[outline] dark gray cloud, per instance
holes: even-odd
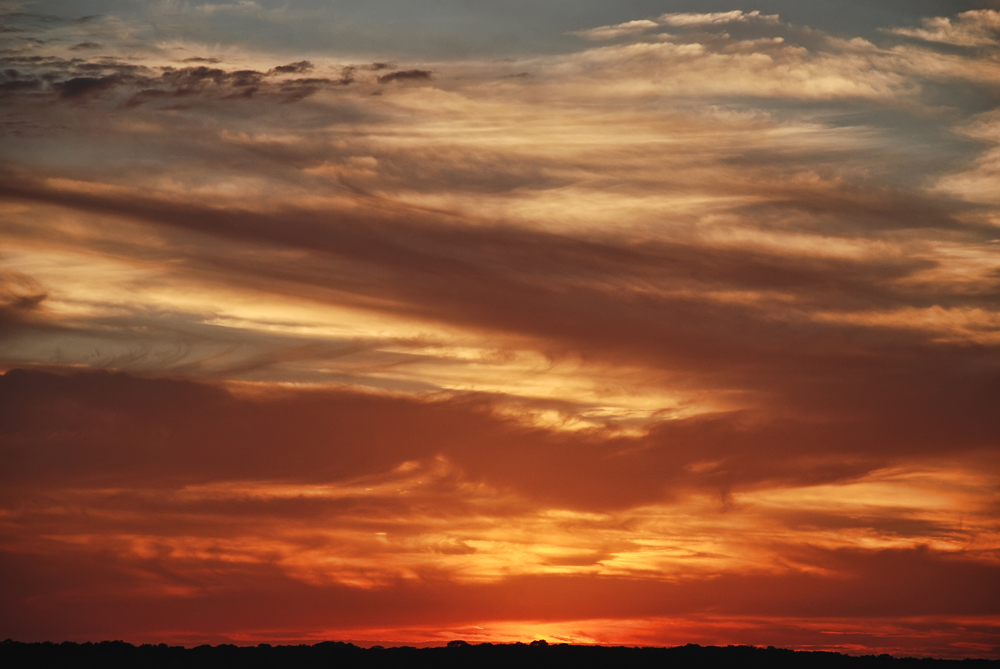
[[[411,70],[404,70],[392,72],[385,75],[380,75],[377,79],[378,83],[383,84],[389,83],[395,81],[428,80],[431,78],[431,72],[426,70],[413,69]]]
[[[6,65],[0,83],[0,94],[13,95],[53,92],[61,100],[76,102],[92,102],[98,97],[119,101],[124,108],[131,109],[156,100],[196,96],[208,99],[269,98],[281,103],[297,102],[325,88],[343,87],[354,82],[354,68],[344,67],[336,77],[307,77],[287,78],[288,74],[302,74],[314,68],[307,60],[277,67],[265,72],[248,69],[227,69],[209,66],[218,63],[218,59],[196,57],[184,60],[193,63],[205,63],[181,68],[166,66],[156,69],[111,58],[86,59],[76,58],[67,60],[58,57],[14,55],[0,58],[0,65]]]
[[[122,83],[122,78],[118,75],[109,75],[102,77],[77,77],[53,84],[53,88],[59,91],[60,98],[65,99],[79,98],[100,93],[113,88]]]
[[[0,79],[0,93],[5,93],[14,94],[40,90],[44,82],[41,78],[26,77],[15,69],[11,68],[7,68],[2,73],[2,79]]]
[[[305,60],[285,65],[274,67],[270,72],[277,74],[301,74],[313,70],[314,66],[311,62]]]

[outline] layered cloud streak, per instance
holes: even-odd
[[[908,28],[888,26],[877,42],[792,25],[757,11],[664,15],[586,30],[576,52],[506,61],[362,62],[346,55],[216,52],[183,40],[137,43],[113,16],[77,22],[19,16],[3,53],[4,145],[0,303],[6,457],[5,558],[27,571],[26,556],[60,561],[114,555],[111,568],[80,577],[84,592],[127,572],[136,578],[119,596],[226,602],[254,574],[373,607],[355,629],[499,624],[539,621],[598,620],[580,640],[613,640],[595,630],[614,617],[639,640],[652,621],[709,612],[691,603],[730,579],[755,594],[712,610],[728,616],[803,616],[843,630],[865,615],[909,621],[934,618],[942,636],[969,616],[982,627],[971,653],[992,653],[998,612],[955,575],[964,568],[995,581],[1000,320],[1000,235],[996,196],[996,11],[978,10]],[[533,579],[553,594],[575,585],[595,594],[588,607],[466,609],[465,601],[506,601]],[[442,587],[440,608],[383,623],[379,596]],[[952,584],[916,603],[888,580],[893,565]],[[887,604],[875,614],[834,594],[844,579],[862,588],[884,581]],[[608,583],[657,583],[659,603],[614,604]],[[205,638],[267,637],[265,615],[205,634]],[[73,596],[55,588],[19,634],[37,636],[49,609]],[[916,632],[904,647],[961,655],[957,640],[921,646]],[[68,606],[63,634],[87,634],[79,605]],[[814,593],[823,606],[770,594],[774,585]],[[168,616],[133,634],[184,634]],[[309,627],[309,635],[351,626],[335,615]],[[810,648],[822,646],[802,627],[787,637]],[[858,647],[892,649],[885,639],[867,638]]]

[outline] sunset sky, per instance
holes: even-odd
[[[642,645],[751,644],[852,652],[1000,658],[1000,0],[726,0],[0,0],[0,639],[250,644],[347,640],[366,645],[533,641]]]

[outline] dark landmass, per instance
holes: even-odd
[[[588,646],[534,642],[530,644],[471,644],[454,640],[444,647],[418,648],[405,646],[388,648],[378,646],[367,649],[343,642],[325,642],[314,645],[240,647],[228,644],[188,648],[163,644],[135,646],[121,641],[106,641],[98,643],[25,643],[8,640],[0,644],[0,666],[12,669],[18,667],[175,667],[250,668],[289,667],[302,668],[431,666],[436,667],[616,667],[656,667],[660,669],[696,667],[839,668],[864,669],[871,667],[902,669],[952,668],[957,669],[992,669],[1000,666],[1000,660],[973,659],[949,660],[926,658],[898,658],[888,655],[851,656],[832,652],[805,651],[747,646],[705,647],[694,645],[673,648]]]

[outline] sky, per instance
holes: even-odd
[[[0,1],[0,638],[180,644],[345,641],[368,645],[533,641],[638,645],[751,644],[842,652],[1000,659],[1000,3],[957,1],[713,1],[243,0]]]

